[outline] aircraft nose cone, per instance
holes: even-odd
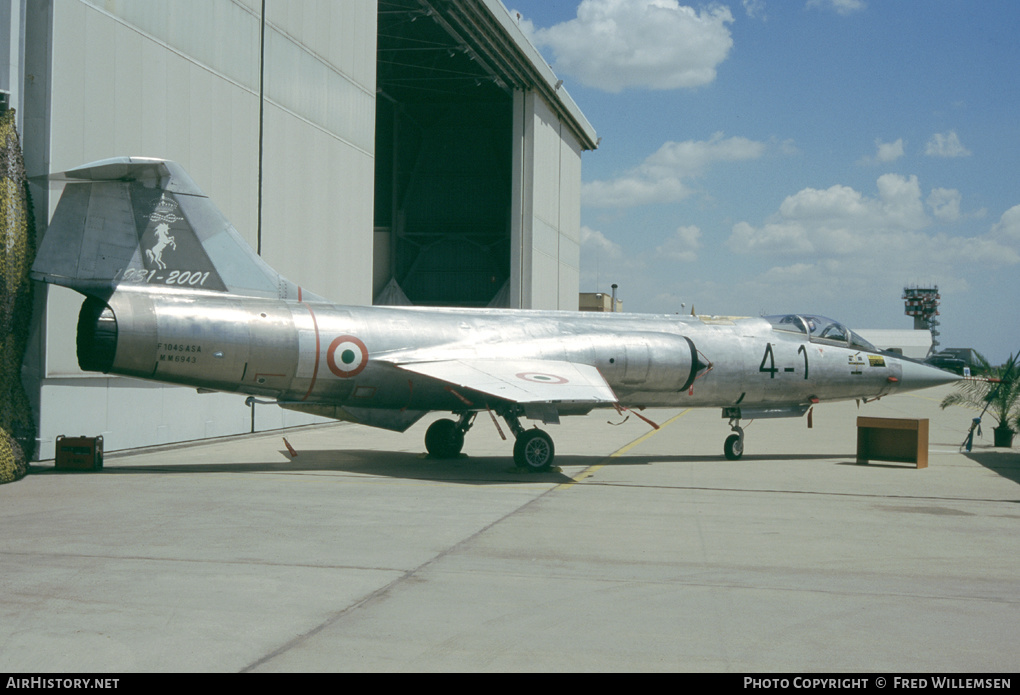
[[[934,367],[930,365],[903,360],[900,365],[902,370],[899,387],[900,390],[912,390],[928,388],[958,381],[964,378],[956,374]]]

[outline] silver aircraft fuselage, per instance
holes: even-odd
[[[329,404],[371,409],[454,412],[493,405],[396,366],[442,360],[558,361],[591,365],[603,376],[621,405],[629,407],[756,407],[804,405],[827,401],[877,398],[901,389],[909,390],[947,381],[943,373],[909,361],[830,340],[811,340],[804,333],[779,330],[764,318],[693,317],[539,311],[335,306],[327,303],[299,302],[216,295],[137,292],[127,289],[106,301],[116,317],[116,351],[104,356],[110,373],[271,398],[290,406]],[[574,400],[565,381],[563,404]],[[559,380],[554,368],[547,377]],[[576,408],[585,413],[593,404]]]
[[[403,432],[430,410],[451,412],[458,418],[434,421],[426,433],[426,449],[437,457],[457,456],[475,416],[485,410],[505,420],[515,438],[514,459],[519,465],[541,470],[552,465],[553,440],[541,429],[522,427],[521,418],[556,424],[561,416],[587,413],[595,408],[721,407],[734,432],[723,447],[727,458],[740,458],[743,450],[741,419],[802,416],[813,404],[832,400],[869,399],[955,380],[956,375],[880,352],[844,326],[824,317],[793,314],[760,318],[693,317],[537,311],[337,306],[283,278],[258,257],[179,165],[158,159],[116,157],[51,177],[67,182],[32,269],[33,279],[73,288],[86,296],[78,319],[77,352],[82,369],[270,399],[287,408]]]

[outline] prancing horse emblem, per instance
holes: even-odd
[[[160,223],[155,227],[156,242],[151,249],[146,249],[145,253],[146,257],[150,264],[154,263],[159,269],[166,269],[166,265],[162,259],[163,250],[169,245],[176,251],[175,238],[169,234],[169,226],[165,223]]]

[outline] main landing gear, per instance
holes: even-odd
[[[464,445],[464,435],[470,428],[477,413],[473,412],[467,412],[460,414],[459,420],[444,419],[438,420],[430,425],[425,434],[425,443],[428,453],[435,458],[449,459],[458,457]]]
[[[500,412],[515,437],[514,462],[517,467],[534,471],[546,471],[552,466],[555,455],[555,448],[551,437],[544,431],[536,428],[526,429],[520,424],[518,413],[510,411]],[[446,419],[437,420],[426,430],[425,443],[428,453],[433,457],[446,459],[458,457],[464,445],[464,435],[471,427],[477,412],[472,411],[461,413],[458,420]]]

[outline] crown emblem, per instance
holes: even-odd
[[[149,220],[153,222],[164,222],[172,224],[184,219],[176,215],[178,204],[173,200],[168,198],[164,192],[161,197],[154,210],[149,216]]]

